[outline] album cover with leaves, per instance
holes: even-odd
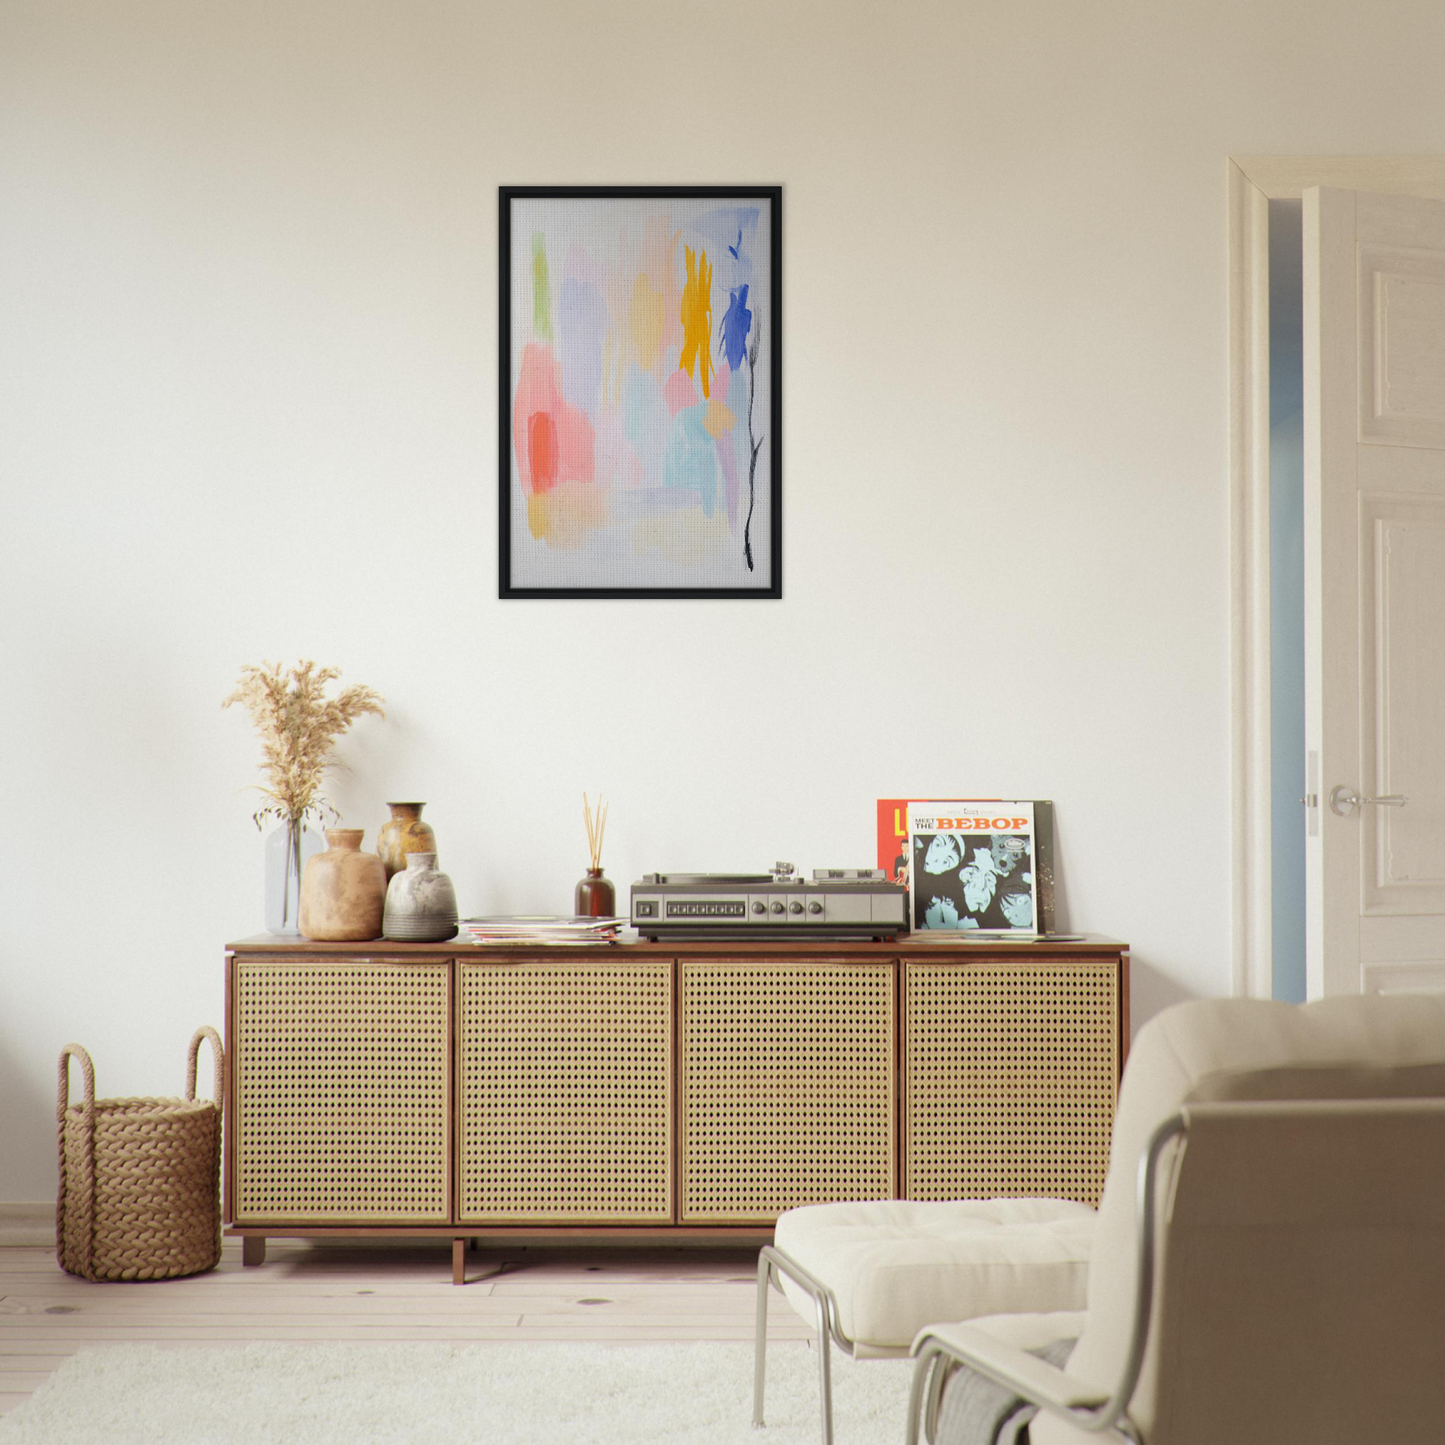
[[[878,800],[880,866],[910,889],[912,928],[918,931],[970,931],[1022,935],[1048,933],[1054,930],[1053,809],[1051,800],[939,800]]]

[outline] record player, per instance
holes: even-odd
[[[649,873],[632,885],[630,922],[648,939],[783,939],[791,937],[892,938],[907,927],[907,890],[876,869],[817,869],[809,881],[795,876],[793,864],[777,863],[770,874],[719,874]]]

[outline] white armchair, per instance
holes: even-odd
[[[1085,1314],[1068,1316],[1015,1313],[926,1328],[919,1336],[908,1440],[914,1442],[921,1422],[937,1445],[980,1445],[966,1436],[967,1396],[982,1375],[1040,1408],[1029,1429],[1031,1445],[1078,1445],[1099,1439],[1163,1445],[1348,1445],[1371,1439],[1410,1442],[1445,1438],[1445,997],[1333,999],[1301,1007],[1235,999],[1181,1005],[1151,1020],[1136,1040],[1122,1087],[1110,1171],[1096,1227]],[[1061,1369],[1028,1352],[1071,1334],[1078,1340]]]
[[[753,1425],[763,1426],[769,1288],[778,1287],[795,1310],[816,1327],[823,1445],[832,1443],[831,1347],[858,1358],[906,1357],[917,1331],[932,1320],[1017,1310],[1077,1309],[1083,1305],[1095,1209],[1075,1201],[1047,1197],[939,1202],[889,1200],[807,1206],[785,1212],[777,1221],[774,1246],[764,1247],[759,1257]]]

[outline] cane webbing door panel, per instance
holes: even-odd
[[[668,1223],[672,1220],[673,1054],[672,960],[610,961],[587,959],[459,964],[459,1219],[479,1223]]]
[[[442,963],[240,959],[235,965],[233,1009],[235,1223],[286,1221],[297,1224],[443,1222],[449,1219],[450,967]]]
[[[686,1223],[767,1222],[794,1205],[836,1200],[888,1198],[895,1194],[895,992],[893,963],[685,959],[680,962],[681,1222]]]
[[[1106,1174],[1119,1068],[1118,965],[1114,960],[986,964],[909,962],[905,966],[904,1148],[906,1196],[918,1200],[1031,1196],[1064,1197],[1097,1205]]]

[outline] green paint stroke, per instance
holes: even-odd
[[[532,257],[534,304],[533,309],[533,325],[534,337],[549,345],[553,339],[549,274],[544,237],[541,232],[535,232],[532,238]]]

